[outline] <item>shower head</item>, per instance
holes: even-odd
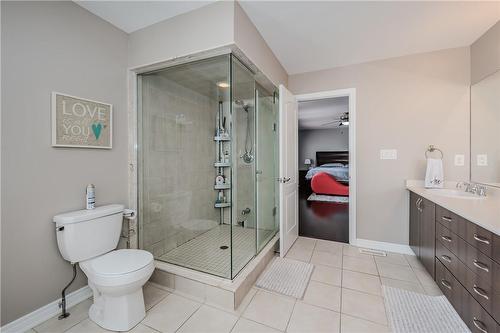
[[[249,104],[245,104],[242,100],[235,100],[234,103],[239,106],[243,108],[246,112],[248,112]]]

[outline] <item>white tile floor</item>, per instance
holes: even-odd
[[[238,309],[234,311],[225,310],[160,289],[151,284],[146,284],[144,292],[146,305],[148,309],[146,318],[130,332],[136,333],[199,332],[253,332],[333,332],[337,333],[358,332],[390,332],[381,290],[382,284],[432,295],[440,294],[439,289],[414,257],[391,253],[386,257],[381,258],[359,253],[358,249],[349,245],[304,238],[299,238],[289,253],[289,257],[296,259],[314,263],[315,268],[303,300],[299,300],[286,296],[270,292],[254,287],[249,293]],[[65,332],[107,332],[88,319],[87,311],[92,301],[88,300],[70,309],[71,316],[63,322],[53,318],[29,331],[54,333]]]
[[[181,245],[158,258],[160,260],[170,263],[227,278],[231,278],[231,262],[232,264],[233,277],[252,259],[256,251],[256,236],[255,229],[236,226],[232,226],[232,231],[229,225],[219,225]],[[275,232],[268,230],[258,229],[259,235],[259,240],[263,240],[268,241]],[[221,250],[220,246],[228,246],[229,248]],[[233,247],[232,252],[230,248],[231,242],[231,233]],[[233,257],[231,261],[231,253]]]

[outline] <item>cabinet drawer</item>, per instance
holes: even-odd
[[[466,256],[464,262],[468,267],[486,283],[493,286],[492,287],[497,290],[500,290],[500,266],[497,264],[487,256],[474,247],[469,244],[466,244]]]
[[[492,259],[496,261],[496,262],[500,264],[500,235],[493,235],[493,242],[492,255]]]
[[[463,305],[462,318],[466,324],[470,329],[474,333],[500,333],[500,326],[474,298],[463,288],[463,293],[462,297],[463,301]]]
[[[472,245],[491,258],[493,253],[493,237],[492,233],[477,225],[467,221],[466,233],[467,231],[466,238],[465,238],[468,243]]]
[[[450,302],[453,306],[459,315],[462,315],[463,308],[463,304],[462,299],[464,295],[462,291],[464,289],[458,281],[446,268],[439,260],[436,260],[436,282],[440,289]]]
[[[500,291],[496,291],[489,285],[478,276],[471,271],[472,270],[467,269],[464,276],[466,276],[464,285],[468,291],[483,308],[495,319],[500,322],[500,309],[499,305],[500,301]]]
[[[458,215],[440,206],[436,206],[436,221],[463,238],[465,238],[466,231],[466,227],[465,220]]]
[[[447,228],[445,228],[442,224],[438,223],[436,225],[436,237],[437,241],[441,242],[442,244],[454,254],[458,256],[458,246],[459,238],[456,234],[452,232]]]
[[[464,280],[465,274],[464,266],[452,252],[447,248],[443,244],[442,240],[438,239],[436,241],[436,257],[456,278],[460,281]]]

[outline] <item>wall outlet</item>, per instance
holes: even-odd
[[[457,166],[464,166],[465,164],[465,156],[462,154],[456,154],[454,158],[454,165]]]
[[[477,162],[476,160],[477,166],[487,166],[488,164],[487,159],[487,155],[485,154],[479,154],[476,156]]]
[[[383,160],[396,160],[397,158],[397,150],[395,149],[381,149],[380,152],[380,159]]]

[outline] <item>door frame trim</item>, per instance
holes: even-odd
[[[340,97],[348,97],[349,121],[349,200],[349,242],[352,246],[357,244],[356,224],[356,201],[357,196],[356,169],[356,162],[357,158],[356,151],[356,88],[345,88],[347,89],[342,89],[323,91],[312,93],[296,95],[297,102],[317,100]]]

